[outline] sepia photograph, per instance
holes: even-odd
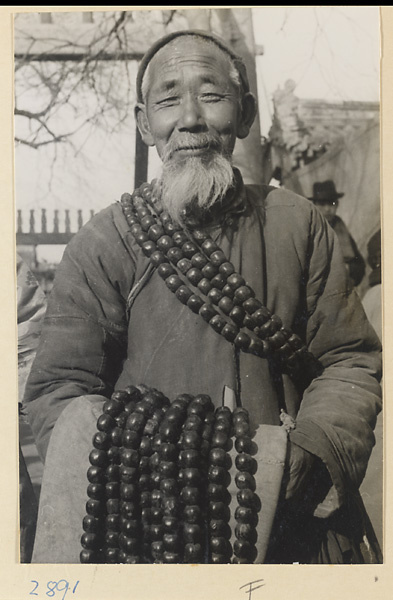
[[[226,565],[227,582],[218,582],[215,569],[204,571],[219,587],[203,596],[228,598],[230,577],[237,577],[232,597],[260,600],[269,593],[266,575],[272,568],[335,565],[380,569],[386,562],[383,381],[384,346],[382,261],[381,6],[265,6],[261,7],[33,7],[12,11],[14,257],[17,345],[17,395],[14,399],[17,428],[17,563],[30,573],[23,596],[85,599],[119,597],[83,588],[83,572],[144,573],[136,585],[135,598],[162,598],[140,586],[151,577],[165,577],[165,598],[197,598],[198,589],[173,591],[164,567]],[[56,566],[51,576],[44,576],[46,565]]]

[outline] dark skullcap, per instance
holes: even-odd
[[[183,36],[198,36],[214,43],[230,57],[241,78],[243,88],[245,92],[249,92],[249,83],[246,68],[242,58],[238,55],[220,38],[212,33],[201,30],[191,30],[182,30],[173,32],[161,38],[150,47],[143,57],[140,63],[137,75],[136,83],[137,89],[137,98],[138,102],[143,102],[142,91],[142,83],[145,72],[149,63],[158,51],[174,39]]]

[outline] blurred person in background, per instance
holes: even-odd
[[[315,182],[313,186],[313,196],[310,198],[322,213],[335,232],[339,240],[341,249],[348,272],[353,286],[355,287],[360,284],[365,274],[365,262],[355,242],[343,220],[336,214],[339,204],[339,199],[345,195],[336,191],[335,185],[332,179],[320,182]]]

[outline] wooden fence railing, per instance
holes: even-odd
[[[17,222],[16,241],[17,245],[31,245],[36,246],[38,245],[59,244],[63,245],[68,243],[72,237],[83,225],[86,221],[83,217],[83,210],[77,210],[76,219],[71,219],[70,209],[65,209],[64,214],[64,224],[63,231],[60,231],[60,210],[54,210],[53,215],[53,221],[51,227],[48,226],[47,209],[41,209],[39,219],[40,223],[38,227],[36,216],[36,212],[40,212],[33,209],[30,210],[28,219],[29,223],[28,227],[28,231],[24,231],[24,214],[21,209],[17,209]],[[90,210],[88,221],[94,214],[94,210]],[[72,223],[76,224],[76,228],[72,227]]]

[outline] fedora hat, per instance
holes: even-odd
[[[315,182],[313,185],[313,196],[308,198],[314,202],[318,202],[327,203],[333,202],[344,195],[344,194],[336,191],[335,185],[332,180],[328,180],[321,182]]]

